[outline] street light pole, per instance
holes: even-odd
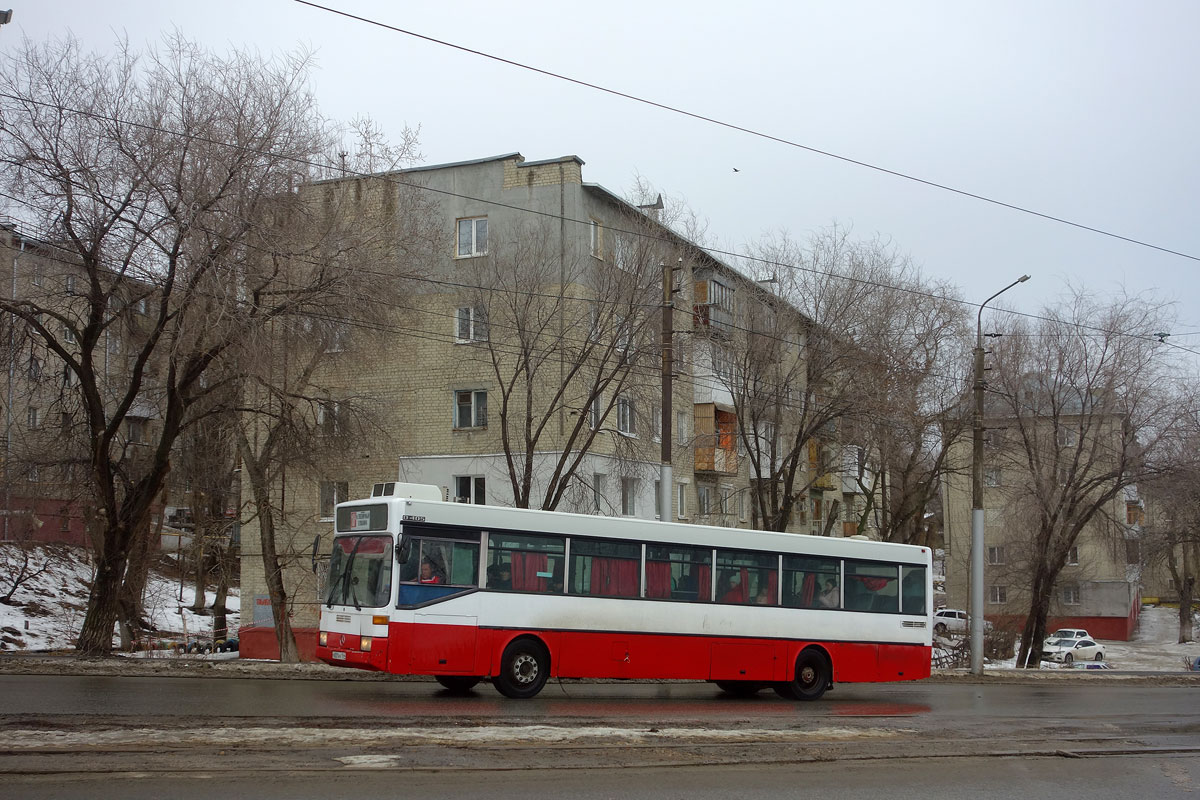
[[[1029,279],[1029,275],[1023,275],[1018,279],[992,295],[980,305],[977,320],[977,336],[974,354],[974,408],[973,431],[971,541],[970,556],[970,667],[972,674],[982,675],[983,669],[984,601],[983,593],[984,575],[983,446],[984,422],[984,351],[981,319],[984,306],[1009,289]]]

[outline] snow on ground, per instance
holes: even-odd
[[[1200,656],[1200,644],[1194,641],[1184,644],[1178,644],[1178,609],[1165,606],[1143,606],[1133,638],[1127,642],[1097,639],[1104,647],[1106,667],[1117,670],[1178,672],[1184,669],[1183,658],[1188,658],[1193,661]],[[985,669],[1012,669],[1016,667],[1016,657],[1005,660],[986,662]],[[1050,662],[1042,662],[1042,670],[1083,669],[1084,665],[1069,667]],[[1200,632],[1200,615],[1195,620],[1194,634]]]
[[[24,652],[72,649],[85,613],[92,573],[90,556],[84,549],[61,545],[0,543],[0,600],[9,593],[15,580],[21,582],[7,602],[0,602],[0,650]],[[195,598],[195,587],[152,568],[144,600],[147,614],[161,642],[211,641],[213,617],[197,615],[188,610]],[[240,599],[235,588],[227,598],[229,630],[235,635],[239,622]],[[215,593],[210,590],[205,593],[205,606],[215,602]]]

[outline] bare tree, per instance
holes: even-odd
[[[840,462],[834,443],[848,435],[847,423],[853,420],[867,398],[881,399],[876,386],[891,379],[886,362],[873,352],[870,334],[886,327],[889,321],[874,316],[884,311],[892,312],[891,322],[904,320],[879,299],[879,292],[906,269],[906,260],[881,240],[855,241],[846,229],[835,226],[818,232],[803,244],[784,236],[769,237],[752,248],[748,270],[770,282],[781,303],[764,294],[726,349],[733,366],[726,372],[737,412],[738,432],[746,447],[752,475],[751,494],[756,525],[771,530],[785,530],[804,513],[812,488]],[[825,514],[827,534],[836,514]]]
[[[542,222],[523,225],[508,242],[491,242],[489,256],[474,261],[469,305],[459,309],[458,339],[476,343],[467,352],[485,363],[497,384],[499,401],[490,411],[498,420],[506,470],[516,506],[555,510],[571,489],[578,469],[589,454],[602,451],[635,462],[638,455],[626,435],[649,422],[652,399],[646,394],[644,378],[657,366],[657,329],[660,313],[663,248],[658,240],[628,232],[647,226],[632,209],[621,226],[605,230],[604,259],[587,254],[568,254],[564,260],[555,231]]]
[[[1080,292],[1062,306],[1048,309],[1036,320],[1013,318],[1000,328],[1004,336],[995,344],[989,382],[988,425],[1005,428],[1004,445],[994,457],[1012,494],[1009,502],[1025,509],[1023,543],[1030,607],[1024,625],[1018,663],[1038,665],[1055,585],[1081,532],[1087,527],[1105,526],[1117,516],[1116,503],[1124,510],[1124,490],[1159,474],[1165,467],[1163,445],[1175,435],[1187,403],[1180,403],[1169,349],[1149,334],[1167,324],[1168,307],[1133,298],[1121,298],[1103,303]]]
[[[412,159],[416,142],[407,130],[400,146],[382,144],[372,125],[351,134],[362,142],[338,166],[354,176],[305,185],[296,194],[297,202],[285,204],[255,248],[262,257],[245,269],[245,291],[258,302],[279,294],[291,297],[290,309],[237,346],[227,363],[242,393],[241,410],[234,432],[249,497],[250,517],[259,528],[263,566],[282,662],[299,659],[289,617],[293,600],[287,593],[283,571],[299,557],[290,547],[281,548],[279,529],[283,508],[279,488],[287,471],[319,480],[363,440],[387,441],[376,399],[359,388],[354,365],[378,351],[372,344],[396,332],[396,323],[413,280],[430,261],[437,235],[428,198],[392,169]],[[362,170],[380,164],[380,153],[387,154],[389,170],[371,176]]]
[[[14,315],[28,334],[40,340],[69,377],[63,392],[77,404],[87,438],[89,469],[96,505],[96,575],[78,645],[85,654],[109,653],[127,566],[170,470],[172,451],[195,406],[216,387],[212,372],[235,344],[244,343],[271,320],[291,313],[337,280],[314,269],[304,282],[287,282],[295,276],[261,270],[262,230],[297,201],[293,191],[330,146],[327,131],[304,85],[309,59],[303,54],[270,60],[242,53],[215,56],[176,36],[141,56],[124,46],[112,58],[86,54],[73,39],[42,45],[29,43],[6,59],[0,101],[0,156],[7,165],[0,180],[14,216],[45,232],[67,253],[63,260],[78,277],[66,303],[40,302],[37,298],[2,301],[0,308]],[[121,369],[109,369],[105,343],[119,326],[132,326]],[[274,254],[288,253],[288,242],[274,241]]]
[[[1155,478],[1143,488],[1148,504],[1148,512],[1142,524],[1143,534],[1140,561],[1148,568],[1165,567],[1179,593],[1178,643],[1194,641],[1193,607],[1196,600],[1196,581],[1200,568],[1200,499],[1195,492],[1200,476],[1200,436],[1197,431],[1197,420],[1193,418],[1188,421],[1186,433],[1169,447],[1171,467],[1166,473]]]
[[[927,545],[925,515],[940,491],[941,480],[949,467],[942,437],[955,434],[964,421],[955,411],[959,400],[963,365],[968,364],[965,308],[950,285],[925,280],[907,260],[897,259],[885,279],[863,301],[865,310],[853,335],[860,346],[856,399],[842,426],[842,438],[853,446],[844,468],[855,477],[863,503],[858,515],[858,530],[874,528],[881,540]]]

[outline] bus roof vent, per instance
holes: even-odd
[[[443,499],[441,490],[435,486],[420,484],[398,482],[374,483],[371,497],[405,497],[413,499],[439,501]]]

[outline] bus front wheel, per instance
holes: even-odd
[[[520,639],[509,644],[502,653],[500,673],[491,679],[497,690],[506,697],[517,699],[531,698],[538,694],[546,683],[549,673],[549,656],[544,646],[538,641],[531,639]]]
[[[791,681],[775,684],[773,689],[782,697],[795,700],[818,700],[831,685],[831,667],[827,658],[819,650],[809,649],[800,653],[796,663],[795,676]]]
[[[480,682],[481,678],[476,676],[455,676],[442,675],[434,677],[438,683],[446,689],[452,692],[466,692],[470,690]]]

